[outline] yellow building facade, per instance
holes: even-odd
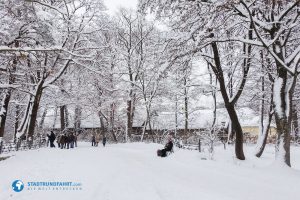
[[[252,137],[258,136],[259,134],[259,126],[242,126],[243,133],[247,133]],[[276,136],[276,127],[272,126],[271,125],[269,131],[268,135],[269,137],[273,137]]]

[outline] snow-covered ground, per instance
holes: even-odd
[[[244,161],[238,161],[234,159],[232,147],[225,151],[220,146],[216,149],[215,160],[203,160],[206,154],[201,154],[196,151],[182,150],[176,149],[175,153],[166,158],[156,157],[156,150],[163,146],[156,144],[133,143],[127,144],[116,144],[105,147],[91,147],[89,143],[80,143],[78,148],[69,150],[53,149],[42,149],[15,153],[12,157],[0,162],[0,200],[16,199],[21,200],[54,200],[58,199],[71,200],[189,200],[269,200],[288,200],[299,199],[300,181],[300,147],[292,147],[292,159],[293,169],[272,164],[274,159],[274,148],[269,146],[261,159],[257,159],[250,154],[254,147],[245,146],[248,159]],[[44,181],[67,181],[78,182],[82,184],[82,190],[54,190],[30,191],[26,184],[33,181],[39,182]],[[25,184],[24,190],[17,193],[12,190],[11,185],[14,180],[22,180]]]

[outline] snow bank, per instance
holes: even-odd
[[[279,117],[283,117],[284,113],[283,113],[282,109],[281,105],[282,107],[281,94],[281,88],[283,83],[283,79],[281,78],[276,78],[274,82],[274,101],[276,112],[279,116]]]
[[[163,145],[138,143],[109,145],[105,147],[91,147],[89,143],[80,143],[78,148],[69,150],[53,149],[43,149],[21,152],[17,152],[15,156],[0,162],[0,188],[1,194],[0,199],[35,200],[59,199],[86,200],[104,199],[115,200],[159,200],[164,199],[169,200],[221,200],[263,200],[267,199],[278,200],[286,199],[291,200],[297,198],[300,185],[300,147],[292,147],[292,162],[298,170],[282,168],[271,168],[274,160],[274,146],[267,146],[266,150],[261,159],[251,156],[255,146],[245,146],[245,153],[249,155],[247,161],[237,161],[233,155],[234,150],[231,146],[226,152],[220,147],[216,147],[215,160],[204,160],[200,159],[206,154],[201,154],[196,151],[183,150],[175,149],[175,153],[166,158],[156,157],[156,150]],[[17,179],[21,180],[25,183],[32,181],[70,181],[82,183],[82,191],[29,191],[25,188],[22,192],[16,193],[11,188],[11,183]]]

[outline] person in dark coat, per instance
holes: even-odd
[[[60,148],[60,143],[61,135],[58,135],[56,140],[58,145],[58,148]]]
[[[100,133],[97,133],[95,136],[95,145],[93,146],[98,146],[99,143],[101,139],[101,137]]]
[[[60,142],[60,147],[61,149],[65,148],[66,140],[66,135],[64,134],[63,133],[60,137],[59,144]]]
[[[52,130],[50,135],[47,135],[50,142],[50,147],[52,147],[50,148],[55,147],[54,142],[56,137],[53,131]]]
[[[94,133],[92,136],[92,146],[95,146],[96,140]]]
[[[49,134],[47,134],[47,148],[49,146],[48,143],[50,144],[50,148],[51,146],[50,138],[51,132],[49,136]]]
[[[77,147],[77,134],[75,132],[74,137],[74,146]]]
[[[69,136],[69,138],[70,148],[74,148],[74,145],[75,137],[73,133],[72,132]]]
[[[66,144],[66,148],[69,149],[70,147],[71,138],[69,134],[66,134],[66,138],[65,142]]]
[[[166,157],[167,156],[167,152],[171,152],[173,149],[173,145],[172,138],[170,137],[168,137],[168,141],[163,149],[157,151],[157,155],[162,157]]]
[[[105,147],[106,143],[107,140],[105,136],[103,136],[102,141],[103,146]]]

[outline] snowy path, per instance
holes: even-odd
[[[238,162],[234,163],[228,152],[219,155],[217,161],[201,160],[199,153],[192,151],[179,150],[167,158],[159,158],[155,156],[156,149],[162,146],[155,144],[143,144],[139,143],[111,145],[106,148],[99,147],[95,148],[88,146],[90,144],[82,143],[78,148],[70,150],[52,149],[45,149],[23,152],[19,152],[14,156],[0,163],[0,200],[16,199],[21,200],[69,199],[76,200],[171,200],[255,200],[265,199],[280,200],[292,200],[297,198],[300,187],[300,171],[285,169],[279,169],[268,166],[270,161],[267,156],[264,162],[250,159],[242,163]],[[79,182],[83,183],[81,191],[29,191],[25,189],[18,194],[11,189],[11,183],[18,179],[24,182],[30,181],[68,181]],[[296,153],[300,163],[300,152],[298,147]]]

